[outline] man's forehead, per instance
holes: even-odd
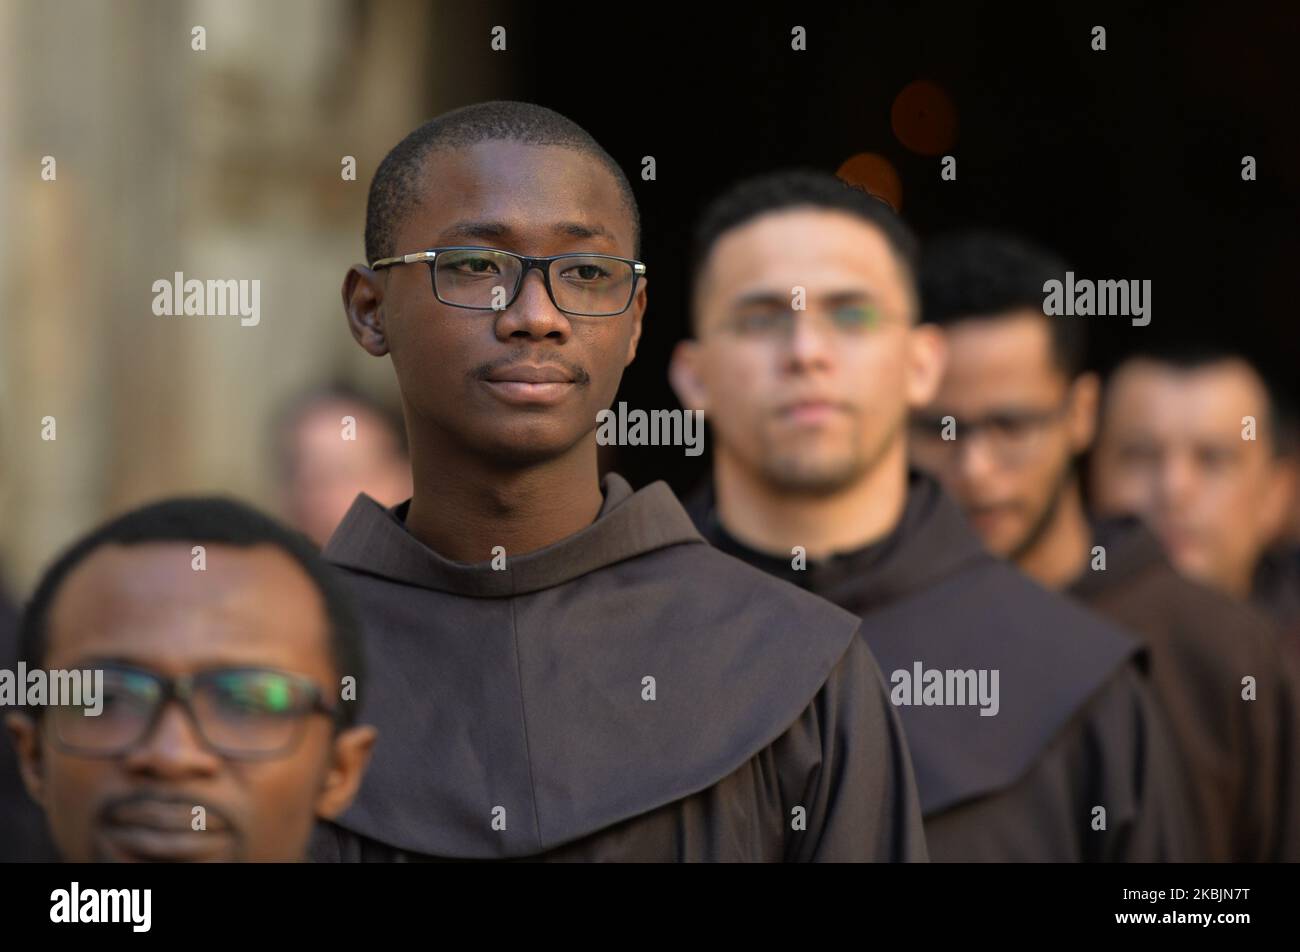
[[[768,291],[789,296],[794,285],[804,287],[809,295],[859,290],[886,295],[897,285],[898,261],[880,229],[850,213],[829,209],[797,207],[763,213],[721,234],[710,253],[704,283],[729,298]]]
[[[101,546],[73,570],[56,596],[49,623],[46,663],[73,663],[89,657],[115,659],[173,673],[215,666],[268,665],[324,677],[331,665],[327,642],[328,622],[324,602],[312,581],[290,556],[273,546],[207,545],[205,569],[195,569],[190,545],[184,541]]]
[[[632,254],[634,239],[631,215],[615,176],[599,159],[570,147],[529,144],[507,140],[489,140],[469,145],[432,151],[425,159],[415,193],[420,197],[398,228],[403,240],[419,243],[437,240],[464,243],[504,243],[513,239],[591,241],[617,246]]]
[[[1184,368],[1147,361],[1136,361],[1116,372],[1111,384],[1110,405],[1112,422],[1154,430],[1170,437],[1210,437],[1225,433],[1238,439],[1242,416],[1251,415],[1262,423],[1268,411],[1267,395],[1248,367],[1234,361]]]
[[[1181,402],[1192,401],[1205,407],[1224,407],[1249,404],[1261,404],[1267,400],[1267,393],[1251,369],[1239,361],[1226,361],[1192,367],[1182,367],[1137,359],[1121,369],[1114,375],[1113,386],[1135,398],[1150,399],[1168,396],[1175,397]]]
[[[1065,378],[1054,360],[1051,331],[1043,315],[1030,309],[1020,309],[1004,313],[959,320],[945,327],[949,348],[948,374],[959,376],[973,376],[992,373],[999,375],[1010,373],[1017,377],[1053,375]]]

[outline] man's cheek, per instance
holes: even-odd
[[[245,848],[253,854],[275,859],[285,859],[285,850],[303,844],[316,820],[315,805],[327,777],[331,744],[326,729],[321,737],[307,735],[296,755],[288,759],[257,765],[260,769],[246,776],[247,785],[242,792],[242,803],[230,805],[237,810],[245,835]]]
[[[246,788],[240,791],[237,800],[225,804],[243,839],[243,847],[248,858],[254,860],[282,860],[283,843],[296,835],[303,822],[304,811],[311,815],[312,798],[302,790],[306,786],[304,778],[281,769],[260,772]]]
[[[44,782],[44,804],[50,827],[54,830],[61,849],[70,857],[87,858],[93,831],[93,817],[98,808],[98,804],[111,794],[112,788],[102,769],[92,762],[81,764],[70,762],[70,759],[56,756],[46,760]]]
[[[775,426],[771,417],[758,411],[754,402],[750,398],[734,397],[719,405],[710,419],[718,431],[731,442],[753,448],[766,442],[765,434]]]
[[[1126,473],[1121,470],[1115,472],[1108,481],[1110,502],[1113,508],[1134,510],[1140,514],[1149,514],[1153,511],[1156,494],[1155,481]]]

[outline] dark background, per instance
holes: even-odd
[[[1247,351],[1293,394],[1300,352],[1292,287],[1300,259],[1299,4],[1168,4],[1135,2],[1117,6],[1037,3],[1032,9],[989,4],[857,4],[833,11],[794,3],[770,8],[632,5],[581,7],[487,5],[473,14],[486,32],[494,22],[509,25],[514,97],[549,105],[583,125],[623,164],[639,197],[644,223],[643,256],[650,269],[650,301],[641,351],[626,375],[618,398],[645,409],[677,406],[664,372],[672,346],[684,334],[691,230],[704,203],[739,177],[795,164],[834,170],[852,154],[869,151],[886,155],[902,178],[902,213],[923,239],[949,228],[976,225],[1016,230],[1063,253],[1080,277],[1152,279],[1152,324],[1137,328],[1121,317],[1090,317],[1094,363],[1102,367],[1132,347],[1161,337],[1206,340]],[[940,157],[910,152],[891,129],[891,106],[899,91],[916,79],[934,80],[949,93],[957,115],[957,181],[940,181]],[[707,461],[643,448],[621,448],[616,467],[637,485],[661,477],[684,491]],[[640,181],[641,156],[656,156],[657,181]],[[791,27],[807,28],[807,52],[790,50]],[[1242,156],[1257,158],[1257,181],[1241,180]],[[1091,49],[1093,25],[1106,27],[1106,51]]]

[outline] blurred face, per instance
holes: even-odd
[[[327,541],[359,493],[365,493],[387,507],[407,499],[412,492],[409,460],[400,452],[398,438],[388,430],[388,423],[358,404],[331,400],[311,407],[298,417],[289,436],[290,472],[284,491],[284,504],[293,524],[321,547]],[[355,418],[355,439],[344,439],[343,417]]]
[[[1093,466],[1093,487],[1097,509],[1104,512],[1132,512],[1144,517],[1161,539],[1172,560],[1186,573],[1238,594],[1245,594],[1257,559],[1279,526],[1286,493],[1268,433],[1268,395],[1252,368],[1236,359],[1189,370],[1136,359],[1120,368],[1111,381]],[[1257,440],[1243,439],[1243,420],[1248,415],[1257,421]]]
[[[1072,458],[1085,449],[1091,439],[1095,407],[1096,382],[1088,375],[1071,384],[1054,359],[1050,331],[1041,315],[1030,311],[994,318],[958,322],[948,328],[949,361],[935,400],[917,417],[911,445],[914,462],[935,474],[963,507],[990,551],[1013,560],[1032,547],[1050,522],[1070,476]],[[950,416],[955,420],[955,439],[943,440],[943,418]]]
[[[11,715],[10,723],[29,790],[44,807],[58,850],[67,861],[292,861],[302,860],[314,820],[340,813],[354,796],[373,742],[372,728],[356,728],[336,734],[330,719],[321,713],[297,718],[294,743],[278,757],[260,760],[234,760],[209,746],[208,736],[230,744],[238,731],[254,731],[251,708],[232,708],[223,715],[196,694],[194,702],[212,733],[202,735],[179,703],[165,703],[152,727],[133,747],[109,757],[68,752],[47,707],[37,722]],[[315,686],[328,704],[338,703],[338,678],[328,649],[326,616],[319,593],[290,556],[273,547],[208,546],[206,571],[193,571],[189,544],[160,543],[103,547],[89,556],[65,580],[52,606],[44,666],[51,669],[94,668],[110,663],[167,677],[233,668],[262,668],[295,674]],[[112,732],[132,708],[126,694],[110,692],[106,670],[103,710],[92,729]],[[205,829],[194,830],[195,807],[202,807]]]
[[[840,211],[799,208],[764,214],[729,231],[715,243],[695,300],[697,340],[681,344],[674,358],[672,379],[685,406],[705,411],[720,448],[777,491],[830,494],[861,479],[893,448],[900,448],[908,407],[929,397],[942,362],[933,329],[913,327],[914,299],[906,274],[883,235],[869,223]]]
[[[597,413],[611,404],[625,366],[633,360],[646,300],[646,281],[640,279],[631,307],[613,317],[575,317],[559,312],[548,296],[541,271],[528,271],[516,301],[500,311],[470,310],[440,303],[434,294],[429,265],[420,263],[380,270],[352,269],[343,290],[354,335],[372,355],[391,354],[414,442],[433,436],[438,446],[451,445],[504,465],[526,465],[560,456],[594,435]],[[408,209],[396,233],[394,255],[453,245],[484,246],[536,257],[585,252],[631,258],[634,251],[633,224],[612,174],[596,160],[568,148],[492,140],[428,157],[421,200]],[[481,280],[487,265],[469,261],[456,280]]]

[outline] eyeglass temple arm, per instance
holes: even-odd
[[[373,271],[401,263],[411,263],[434,260],[438,253],[431,251],[422,251],[401,256],[378,259],[369,266]]]

